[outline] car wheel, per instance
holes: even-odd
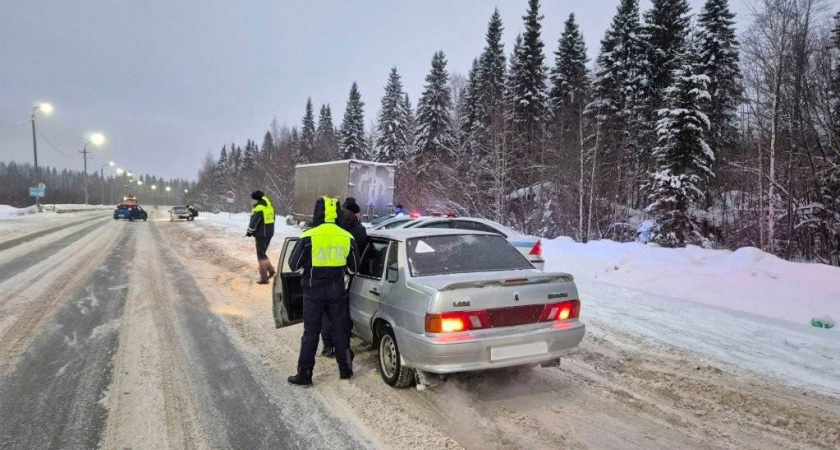
[[[402,365],[399,350],[395,336],[391,328],[385,325],[380,332],[378,349],[379,363],[379,371],[384,381],[389,385],[396,388],[404,388],[410,385],[414,380],[414,371]]]

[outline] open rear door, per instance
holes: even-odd
[[[291,271],[289,262],[294,246],[298,242],[298,237],[288,237],[284,241],[280,259],[277,265],[279,272],[275,278],[273,289],[273,313],[276,327],[281,328],[302,322],[303,296],[301,282],[302,273]]]

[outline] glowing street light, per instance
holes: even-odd
[[[157,188],[157,186],[156,185],[152,185],[151,188],[152,190],[156,190]]]
[[[142,186],[143,184],[142,180],[137,180],[137,182],[138,186]]]
[[[166,188],[165,186],[165,190],[168,192],[172,191],[171,190],[171,187],[167,186]]]
[[[36,177],[36,182],[40,183],[40,173],[38,164],[37,153],[36,127],[35,120],[35,114],[36,110],[40,110],[43,114],[48,115],[53,112],[53,106],[49,103],[41,103],[41,104],[34,106],[32,110],[31,119],[33,142],[34,166]],[[40,212],[40,197],[36,197],[36,207]]]
[[[189,190],[188,189],[184,189],[184,192],[185,194],[189,192]]]
[[[86,142],[81,153],[83,154],[85,181],[84,188],[85,186],[85,204],[89,204],[88,197],[88,182],[87,163],[88,153],[87,149],[87,145],[92,143],[97,146],[101,145],[105,142],[105,138],[103,134],[98,132],[90,134],[90,139]]]

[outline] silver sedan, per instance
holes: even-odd
[[[585,331],[584,324],[579,320],[580,302],[572,276],[561,272],[548,273],[538,270],[504,238],[491,233],[449,229],[399,229],[370,232],[370,242],[362,255],[361,266],[350,287],[350,308],[355,334],[378,349],[380,373],[384,381],[393,387],[404,387],[414,382],[418,375],[441,374],[536,364],[551,365],[559,363],[561,357],[576,351]],[[299,274],[290,272],[287,261],[296,238],[287,238],[274,291],[275,323],[280,327],[299,322],[302,315],[302,299]]]

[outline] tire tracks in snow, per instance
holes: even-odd
[[[39,329],[58,309],[58,305],[65,303],[96,273],[107,269],[104,263],[124,227],[119,224],[113,224],[106,227],[105,232],[98,234],[90,232],[41,263],[34,265],[17,276],[0,283],[0,373],[1,377],[12,367],[16,358]]]
[[[0,252],[32,241],[39,238],[77,225],[103,218],[99,215],[96,216],[82,219],[69,224],[66,224],[45,229],[7,240],[0,243]]]
[[[8,449],[49,448],[95,448],[99,443],[108,412],[100,402],[111,379],[111,361],[118,342],[118,328],[114,325],[122,314],[128,290],[128,275],[133,252],[133,229],[129,229],[108,254],[104,261],[86,281],[84,288],[75,290],[68,302],[58,309],[50,326],[44,327],[11,372],[0,379],[0,409],[3,413],[3,419],[0,423],[0,448]]]

